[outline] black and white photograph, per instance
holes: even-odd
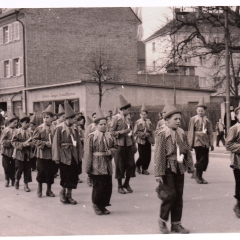
[[[203,234],[229,234],[233,237],[240,237],[240,227],[240,7],[238,2],[207,1],[195,2],[173,1],[165,2],[140,0],[131,2],[91,1],[83,3],[79,1],[12,1],[0,0],[0,159],[1,163],[0,172],[0,237],[111,237],[163,238],[163,233],[177,238],[184,233],[199,237]]]

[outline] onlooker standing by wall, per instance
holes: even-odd
[[[219,145],[220,139],[225,147],[224,131],[225,127],[226,126],[222,123],[222,119],[220,118],[216,125],[216,128],[215,126],[217,137],[216,142],[216,146],[219,147]]]

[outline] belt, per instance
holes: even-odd
[[[106,156],[106,152],[93,152],[93,156]]]
[[[72,146],[74,144],[70,143],[61,143],[61,146]]]

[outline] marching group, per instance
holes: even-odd
[[[65,100],[64,107],[59,104],[58,119],[54,120],[54,113],[51,104],[42,113],[43,124],[37,125],[36,114],[30,117],[21,111],[18,118],[10,112],[7,113],[7,125],[1,135],[1,143],[2,163],[5,175],[5,187],[9,187],[10,184],[19,190],[19,182],[23,174],[24,190],[30,192],[28,183],[32,181],[31,167],[36,161],[37,175],[36,179],[38,183],[37,196],[42,198],[43,183],[47,184],[46,196],[55,197],[52,188],[54,177],[59,169],[61,190],[59,194],[60,201],[65,204],[77,204],[72,195],[72,189],[76,189],[80,181],[79,176],[82,172],[82,160],[85,164],[85,170],[88,176],[87,184],[92,187],[92,204],[94,212],[98,215],[107,215],[111,213],[106,207],[111,205],[110,201],[112,193],[112,177],[113,173],[112,158],[115,163],[115,177],[118,183],[118,194],[133,193],[130,183],[131,178],[136,177],[135,172],[149,176],[148,168],[151,160],[151,146],[155,145],[154,165],[156,181],[160,184],[156,189],[158,196],[161,200],[159,226],[161,233],[169,233],[166,223],[171,214],[171,233],[189,233],[189,230],[182,227],[181,223],[183,204],[184,172],[192,173],[198,184],[205,184],[209,183],[203,178],[203,172],[207,170],[209,159],[209,149],[214,150],[212,124],[205,114],[207,107],[202,97],[196,108],[197,115],[191,118],[187,135],[180,127],[181,119],[181,111],[167,102],[161,114],[162,119],[158,121],[154,137],[153,125],[148,117],[148,111],[144,103],[140,111],[140,118],[133,124],[131,120],[130,112],[131,104],[123,96],[119,94],[119,104],[109,116],[105,116],[100,108],[92,115],[92,119],[87,116],[87,125],[85,130],[85,118],[76,113]],[[240,124],[236,123],[230,130],[226,140],[226,148],[233,153],[232,158],[232,165],[236,181],[235,196],[237,203],[234,209],[236,215],[240,218],[240,145],[239,141],[240,131]],[[196,155],[196,162],[194,166],[191,152],[194,148]],[[235,111],[236,117],[240,120],[239,106]],[[139,157],[135,164],[134,155],[138,151]]]

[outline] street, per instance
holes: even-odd
[[[106,234],[110,235],[121,234],[159,234],[158,222],[160,202],[155,191],[157,184],[154,177],[153,162],[153,155],[149,170],[150,176],[136,174],[136,178],[131,180],[130,184],[134,191],[133,193],[122,195],[117,193],[117,182],[113,177],[113,192],[111,200],[112,206],[108,207],[112,214],[105,216],[97,216],[92,209],[91,198],[91,188],[86,184],[87,176],[84,172],[81,176],[83,183],[79,184],[77,189],[73,191],[73,198],[78,201],[78,205],[65,205],[60,202],[58,195],[60,190],[59,177],[55,180],[52,191],[56,194],[55,198],[45,197],[46,185],[43,188],[43,198],[38,198],[36,194],[37,190],[36,172],[32,172],[33,182],[29,184],[31,190],[30,194],[23,191],[23,180],[21,178],[19,191],[12,187],[4,188],[4,180],[3,167],[0,168],[1,212],[0,217],[1,219],[0,236],[42,236],[46,235],[50,236],[83,235],[99,235]],[[210,183],[207,185],[202,185],[198,184],[192,179],[190,174],[185,174],[184,204],[182,221],[182,225],[193,233],[235,233],[239,232],[240,220],[235,215],[233,211],[233,207],[235,203],[234,194],[234,184],[233,173],[229,166],[229,155],[222,146],[210,154],[210,161],[208,170],[203,177]],[[194,162],[195,157],[193,153]]]

